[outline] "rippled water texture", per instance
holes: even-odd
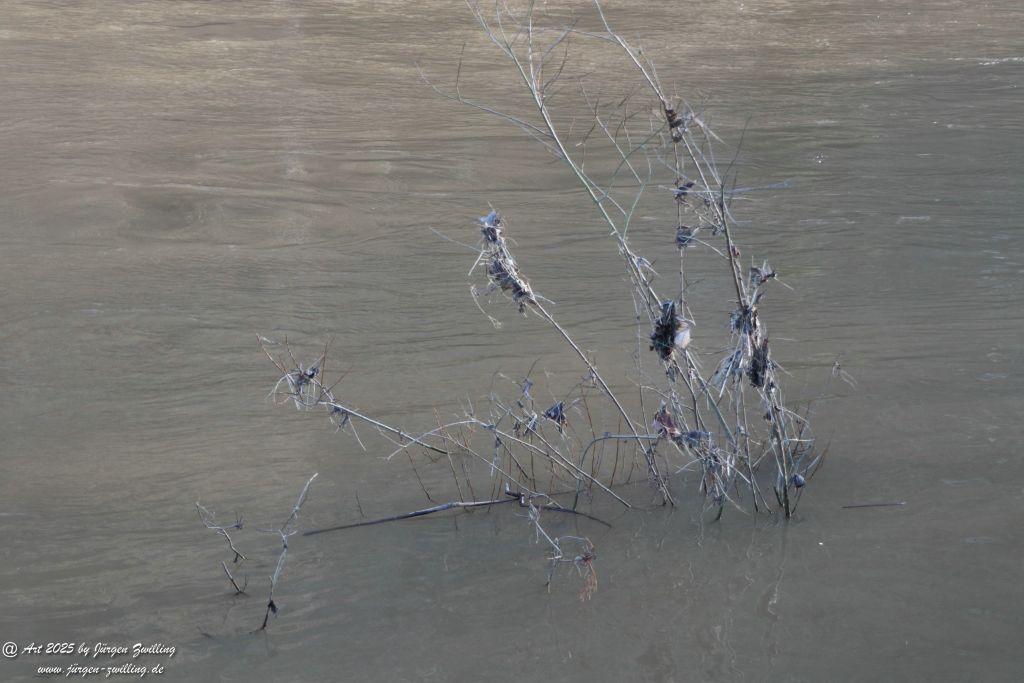
[[[430,226],[467,241],[489,202],[506,212],[537,289],[558,301],[558,315],[619,384],[629,368],[632,308],[613,246],[571,177],[512,127],[431,95],[414,66],[449,84],[464,41],[466,90],[505,107],[523,100],[461,3],[291,1],[74,3],[9,0],[0,7],[0,325],[4,387],[0,395],[0,640],[173,644],[166,680],[1018,680],[1022,671],[1022,359],[1024,18],[1019,1],[608,3],[609,18],[623,34],[644,44],[672,90],[700,102],[732,150],[746,127],[739,163],[741,185],[790,181],[791,188],[737,202],[739,243],[770,260],[793,290],[775,288],[763,308],[792,396],[809,399],[825,391],[815,418],[831,454],[791,523],[728,511],[721,523],[700,523],[694,506],[629,513],[598,505],[613,529],[553,520],[557,533],[587,532],[598,546],[599,592],[581,604],[570,576],[544,591],[545,555],[516,509],[421,520],[294,539],[269,633],[256,635],[277,540],[246,529],[251,597],[232,598],[219,565],[226,548],[195,519],[195,500],[261,527],[280,521],[308,476],[319,471],[302,523],[315,527],[413,509],[426,504],[406,461],[385,462],[386,442],[365,452],[324,420],[263,401],[275,377],[254,336],[290,337],[307,356],[333,334],[344,395],[374,413],[417,429],[486,394],[496,371],[520,377],[534,361],[571,383],[580,366],[543,324],[502,309],[504,330],[495,331],[470,302],[466,252],[429,232]],[[634,227],[634,238],[649,254],[673,236],[653,212]],[[46,659],[0,660],[0,679],[28,679]],[[824,381],[839,354],[858,387]],[[451,482],[445,464],[420,469],[428,487]],[[629,88],[633,75],[609,70],[608,93]],[[708,327],[726,324],[729,302],[701,318]],[[904,507],[843,509],[844,504],[905,500]]]

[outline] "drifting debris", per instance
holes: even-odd
[[[482,261],[486,263],[486,273],[490,282],[484,295],[499,289],[508,294],[521,313],[525,315],[528,306],[536,303],[537,299],[529,283],[520,272],[517,264],[509,249],[504,233],[504,224],[498,212],[493,210],[479,219],[482,225],[481,230],[483,246],[473,269]]]
[[[668,410],[666,405],[663,401],[658,411],[655,415],[652,424],[652,428],[662,437],[672,440],[676,440],[681,436],[682,432],[675,419]]]
[[[501,218],[496,210],[492,210],[485,216],[478,219],[482,224],[481,231],[485,243],[492,245],[498,245],[504,242],[502,235],[503,231]]]
[[[733,311],[730,317],[730,324],[733,330],[742,335],[748,335],[752,333],[756,315],[756,309],[751,306],[744,305]]]
[[[777,278],[777,272],[769,267],[767,260],[759,267],[754,265],[750,269],[750,278],[751,286],[755,288],[759,287],[770,279]]]
[[[685,182],[680,179],[676,181],[676,186],[674,191],[674,195],[677,201],[681,203],[685,201],[691,190],[695,185],[695,181],[687,181]]]
[[[564,401],[559,401],[544,411],[544,417],[556,423],[560,430],[567,424],[567,417],[565,411],[565,405]]]
[[[492,283],[492,287],[496,287],[509,294],[521,313],[525,314],[527,305],[537,302],[529,284],[520,274],[514,261],[507,252],[502,251],[491,256],[487,268],[487,273]]]
[[[690,325],[677,314],[676,302],[671,300],[663,302],[661,315],[655,322],[653,331],[650,337],[651,342],[650,349],[656,351],[662,361],[670,362],[675,359],[676,351],[684,351],[690,343]]]
[[[761,344],[756,347],[751,356],[748,374],[752,386],[759,388],[764,387],[768,370],[773,367],[773,363],[769,357],[769,343],[767,339],[764,339]]]
[[[679,225],[676,231],[676,235],[675,239],[676,245],[679,249],[683,249],[692,245],[696,231],[693,227],[683,225]]]

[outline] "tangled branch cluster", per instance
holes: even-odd
[[[470,275],[482,268],[487,286],[470,288],[478,308],[482,296],[501,291],[521,315],[536,315],[564,341],[580,362],[580,371],[568,388],[550,375],[534,376],[534,367],[515,380],[497,372],[495,376],[511,384],[507,393],[493,387],[482,405],[466,404],[460,414],[417,432],[390,425],[363,412],[324,383],[329,346],[310,366],[297,361],[285,339],[282,353],[271,353],[275,343],[262,337],[259,343],[280,374],[269,398],[304,410],[323,409],[338,430],[349,431],[365,450],[355,425],[368,425],[394,447],[388,457],[405,456],[431,507],[376,520],[341,525],[313,533],[393,521],[451,510],[466,511],[514,502],[526,509],[536,540],[548,544],[549,584],[558,566],[572,566],[582,581],[581,598],[589,598],[597,586],[594,545],[586,535],[552,533],[540,524],[541,513],[581,524],[606,524],[581,510],[580,503],[601,495],[629,509],[642,504],[621,485],[643,479],[650,483],[646,494],[673,506],[685,485],[695,481],[703,504],[718,520],[728,502],[744,512],[771,512],[775,507],[764,493],[770,487],[778,509],[789,518],[824,455],[810,429],[810,410],[788,406],[761,309],[769,284],[780,279],[767,262],[745,266],[735,236],[734,203],[759,188],[737,188],[732,161],[723,169],[716,161],[722,140],[710,128],[702,111],[664,89],[653,61],[612,29],[599,2],[593,3],[601,30],[579,30],[577,21],[546,20],[532,3],[520,11],[501,1],[490,10],[470,5],[481,31],[518,77],[524,97],[523,111],[502,110],[464,95],[460,83],[461,61],[451,90],[427,82],[436,94],[514,125],[561,163],[589,201],[621,258],[635,306],[621,318],[636,321],[633,390],[611,385],[591,354],[545,307],[550,302],[534,290],[510,249],[505,218],[494,208],[479,219],[480,237]],[[585,73],[574,74],[570,43],[618,54],[639,85],[625,97],[605,98]],[[718,296],[725,306],[702,312],[705,319],[732,310],[700,337],[686,270],[698,258],[720,269],[729,285]],[[663,217],[660,259],[678,261],[678,282],[668,282],[631,243],[633,220],[640,208]],[[419,474],[418,466],[445,465],[451,474],[451,500],[440,503]],[[721,353],[712,373],[703,369],[700,356]],[[576,109],[555,112],[556,96]],[[550,400],[535,400],[543,384]],[[833,375],[852,382],[836,364]],[[228,529],[206,524],[226,537]]]

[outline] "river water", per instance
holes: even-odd
[[[569,175],[512,126],[434,96],[415,67],[449,84],[464,42],[463,86],[482,100],[513,108],[524,101],[463,4],[331,1],[70,3],[11,0],[0,7],[0,328],[5,389],[0,395],[0,598],[0,641],[173,645],[175,656],[138,659],[165,664],[164,680],[219,680],[1018,680],[1024,670],[1022,601],[1024,248],[1022,242],[1024,14],[1018,1],[607,3],[615,28],[645,46],[671,90],[699,102],[731,150],[745,128],[738,165],[741,185],[789,184],[736,203],[739,244],[770,261],[792,289],[775,288],[763,308],[792,397],[815,398],[817,432],[831,443],[828,459],[790,522],[728,510],[720,523],[700,522],[694,485],[682,486],[680,508],[628,512],[595,502],[612,527],[552,518],[554,532],[587,534],[598,547],[598,590],[589,601],[577,600],[578,582],[564,572],[546,592],[544,552],[518,510],[501,509],[293,538],[269,631],[257,634],[280,542],[253,529],[281,523],[307,477],[320,472],[301,515],[304,529],[388,515],[427,505],[406,460],[383,461],[389,447],[364,429],[367,451],[325,421],[263,400],[276,378],[255,337],[290,338],[309,359],[333,335],[336,369],[349,371],[337,391],[369,413],[416,430],[486,394],[497,371],[518,378],[535,362],[570,384],[580,368],[549,328],[496,307],[504,329],[493,330],[468,298],[469,253],[428,230],[474,242],[474,220],[493,203],[515,226],[518,254],[538,290],[558,301],[558,316],[619,385],[630,365],[632,307],[611,240]],[[219,563],[231,553],[195,516],[197,499],[230,521],[243,512],[248,525],[236,535],[251,596],[232,597]],[[37,667],[85,659],[25,655],[0,662],[3,680],[31,679]],[[653,214],[633,228],[636,243],[653,251],[668,234]],[[636,75],[593,59],[611,94],[634,85]],[[427,486],[444,490],[447,465],[419,467]],[[827,381],[836,356],[857,383]],[[587,4],[571,3],[585,27],[594,23]],[[729,303],[701,320],[724,326]],[[903,506],[844,508],[873,502],[905,502]]]

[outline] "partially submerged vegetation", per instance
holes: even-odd
[[[628,393],[613,389],[591,356],[550,312],[551,302],[534,289],[513,253],[506,217],[492,207],[478,221],[477,256],[470,269],[472,300],[497,328],[502,323],[484,309],[490,295],[505,296],[516,312],[541,318],[579,360],[579,374],[548,403],[535,400],[533,368],[508,384],[508,391],[491,390],[485,404],[467,405],[458,418],[415,432],[363,413],[327,379],[329,343],[308,367],[296,359],[290,345],[259,337],[259,344],[280,374],[268,397],[301,410],[323,410],[336,429],[350,434],[362,449],[368,449],[358,428],[369,428],[391,446],[387,458],[404,457],[430,505],[419,510],[305,532],[311,534],[419,517],[440,512],[512,505],[524,508],[536,541],[548,548],[548,586],[559,567],[570,566],[582,577],[581,599],[589,598],[597,587],[596,550],[587,536],[551,536],[541,521],[549,515],[577,515],[595,524],[606,524],[580,508],[591,497],[603,496],[628,509],[648,504],[652,494],[662,505],[675,505],[694,481],[709,517],[718,520],[728,505],[748,513],[775,513],[790,518],[823,457],[811,430],[809,411],[793,408],[785,394],[761,305],[779,274],[765,262],[742,257],[731,206],[737,194],[732,162],[722,169],[715,158],[721,139],[710,129],[702,112],[666,91],[652,60],[611,28],[599,3],[594,2],[597,30],[583,30],[575,19],[548,25],[532,5],[518,11],[504,3],[470,6],[481,30],[519,78],[528,112],[504,111],[464,95],[461,85],[462,60],[450,90],[426,81],[439,95],[514,125],[562,164],[587,197],[623,263],[634,307],[621,313],[624,320],[635,320],[638,351],[631,360],[637,387]],[[572,74],[571,45],[582,40],[617,56],[638,87],[612,100],[600,95],[603,75]],[[724,273],[725,289],[717,294],[725,309],[694,310],[686,272],[694,259],[709,260]],[[667,217],[661,227],[659,254],[639,254],[629,237],[640,205]],[[263,628],[276,608],[273,596],[310,478],[288,520],[277,530],[283,547],[272,583]],[[441,501],[425,486],[417,468],[433,465],[449,469],[455,498]],[[698,324],[721,331],[721,344],[705,344],[702,354],[722,348],[710,372],[701,365],[694,336]],[[226,539],[236,563],[245,559],[228,534],[243,524],[224,527],[200,505],[203,523]],[[670,292],[653,266],[654,257],[679,263]],[[650,483],[646,499],[636,499],[638,488],[621,485],[643,479]],[[552,101],[556,94],[577,109],[557,112]],[[236,592],[243,593],[226,565],[222,566]]]

